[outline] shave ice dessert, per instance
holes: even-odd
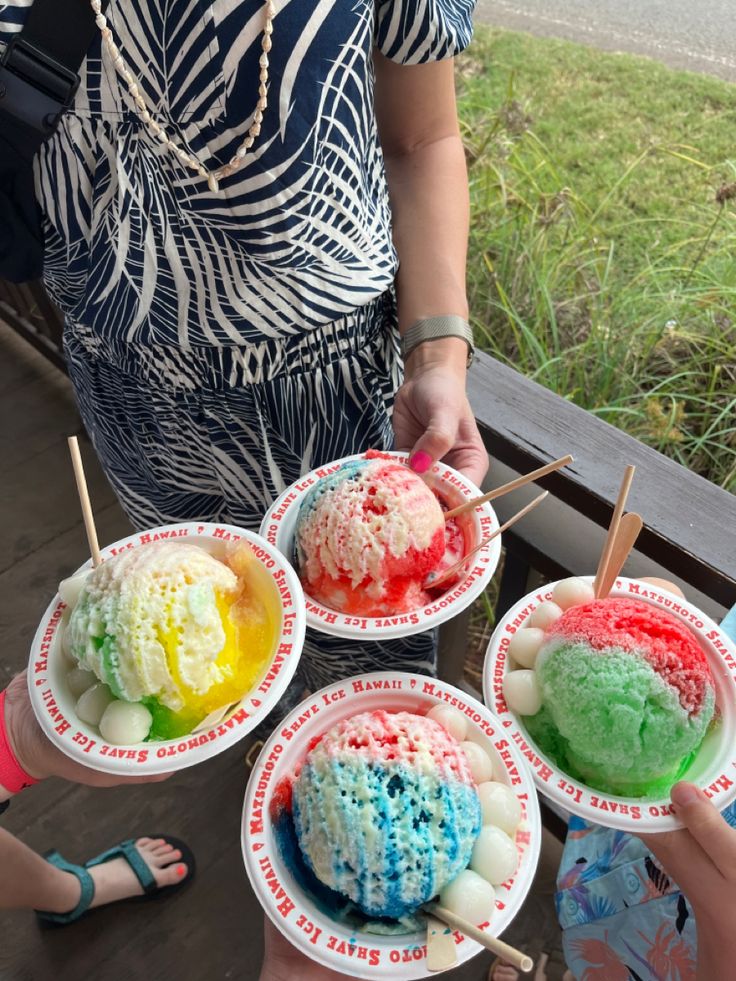
[[[556,584],[551,601],[542,602],[529,617],[529,626],[517,630],[510,642],[509,655],[521,668],[504,676],[504,695],[510,709],[521,715],[531,738],[564,771],[596,790],[629,797],[653,797],[665,795],[686,769],[705,736],[715,712],[714,683],[705,653],[691,630],[674,615],[645,601],[627,597],[594,598],[592,584],[575,578]]]
[[[478,744],[463,739],[467,728],[465,716],[450,707],[438,706],[425,716],[407,712],[370,711],[341,721],[311,743],[297,773],[277,786],[270,808],[280,852],[300,886],[331,916],[361,932],[403,933],[422,928],[421,906],[439,895],[441,904],[474,923],[488,922],[494,909],[495,887],[514,875],[519,861],[514,835],[521,818],[521,805],[508,786],[492,780],[491,760]]]
[[[76,713],[82,721],[98,728],[104,740],[117,744],[178,738],[218,718],[252,688],[271,657],[280,621],[277,595],[251,550],[245,543],[236,544],[221,561],[200,545],[160,540],[115,554],[92,570],[61,583],[60,594],[71,610],[62,639],[63,649],[73,667],[67,674],[67,685],[76,699]]]
[[[365,458],[346,462],[333,473],[321,478],[306,496],[300,508],[295,536],[298,569],[304,588],[315,600],[339,612],[372,617],[402,613],[420,608],[431,599],[431,578],[460,560],[467,550],[462,528],[455,519],[445,523],[442,506],[430,487],[416,474],[393,457],[370,451]]]

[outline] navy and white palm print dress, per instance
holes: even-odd
[[[45,286],[64,313],[66,356],[85,425],[123,507],[138,528],[194,518],[225,521],[256,529],[269,504],[286,486],[317,465],[366,448],[391,446],[390,409],[400,377],[392,286],[396,270],[386,183],[373,106],[373,53],[376,48],[396,63],[415,64],[453,56],[470,42],[473,0],[277,0],[269,74],[269,102],[259,136],[240,169],[214,194],[146,130],[98,37],[88,54],[75,104],[37,158],[36,185],[45,219]],[[155,118],[177,142],[211,169],[230,160],[251,124],[257,101],[263,0],[112,0],[106,13],[113,35]],[[358,646],[312,634],[302,659],[302,676],[312,690],[350,673],[390,667],[432,672],[435,658],[430,637]],[[19,30],[32,0],[0,0],[0,42]]]

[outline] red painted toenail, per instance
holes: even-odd
[[[186,873],[186,868],[184,865],[181,865],[177,866],[176,872],[179,877],[183,877]]]

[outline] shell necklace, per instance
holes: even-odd
[[[258,97],[252,123],[244,139],[229,162],[214,170],[209,170],[201,161],[187,153],[182,147],[172,140],[164,128],[154,119],[146,105],[137,82],[126,66],[105,16],[101,11],[101,0],[89,0],[96,17],[96,22],[117,73],[122,77],[133,100],[136,113],[151,133],[185,166],[194,171],[207,181],[209,189],[214,193],[219,192],[219,180],[229,176],[241,166],[244,158],[260,133],[263,116],[267,103],[269,55],[272,45],[273,21],[276,11],[274,0],[264,0],[264,24],[261,39],[261,46]]]

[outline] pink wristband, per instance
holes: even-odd
[[[0,692],[0,785],[6,789],[9,793],[14,794],[38,782],[38,781],[23,770],[12,749],[7,735],[5,723],[5,702],[6,690]]]

